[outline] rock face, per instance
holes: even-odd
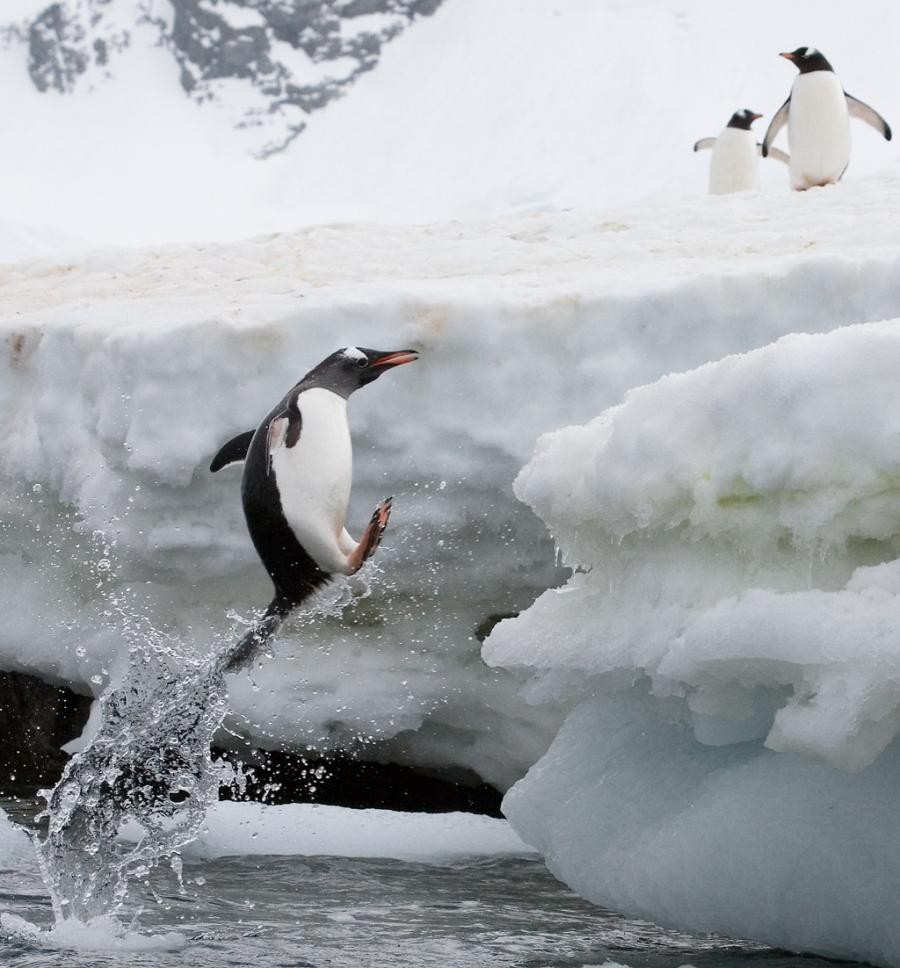
[[[32,792],[38,785],[55,783],[67,757],[60,747],[80,734],[86,721],[91,703],[90,697],[77,694],[65,688],[50,685],[33,676],[16,672],[0,672],[0,736],[4,737],[0,749],[0,795],[13,795],[22,791]]]
[[[182,87],[195,101],[242,105],[232,117],[237,127],[251,130],[251,150],[263,157],[283,148],[304,129],[306,116],[342,94],[363,73],[376,66],[383,46],[403,31],[416,17],[433,14],[442,0],[62,0],[48,5],[36,16],[20,24],[0,24],[0,28],[13,43],[27,43],[29,75],[39,91],[68,93],[115,79],[116,62],[134,46],[161,47],[177,62]]]

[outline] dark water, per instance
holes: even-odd
[[[476,968],[602,965],[609,960],[636,968],[669,968],[689,964],[702,968],[816,968],[830,963],[820,959],[804,958],[753,945],[684,936],[613,915],[584,902],[553,879],[536,858],[497,858],[441,867],[386,860],[282,857],[248,857],[184,863],[184,894],[171,870],[155,870],[146,886],[133,888],[125,909],[125,920],[140,911],[140,930],[152,933],[181,932],[187,940],[181,950],[104,952],[54,949],[39,941],[0,939],[0,964],[24,968],[100,968],[112,966],[188,966],[194,968],[261,965],[273,968]],[[52,922],[51,909],[38,874],[0,872],[0,909],[47,928]]]

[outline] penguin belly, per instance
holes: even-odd
[[[756,190],[760,189],[758,151],[754,135],[751,131],[730,127],[723,130],[717,138],[712,153],[709,176],[709,194],[725,194],[749,190]]]
[[[797,190],[837,183],[849,164],[851,141],[849,115],[844,92],[839,78],[832,71],[816,71],[797,76],[792,89],[788,120],[788,138],[790,149],[790,174],[792,187]]]
[[[302,392],[296,400],[302,417],[302,428],[299,439],[292,448],[282,444],[273,450],[271,472],[275,478],[284,517],[301,545],[323,571],[342,574],[346,569],[346,556],[339,546],[339,538],[344,527],[352,483],[352,448],[344,398],[326,389],[314,388]]]

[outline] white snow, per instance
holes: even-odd
[[[764,738],[772,749],[816,754],[839,768],[856,771],[869,765],[900,730],[900,566],[894,561],[900,529],[900,396],[895,377],[900,360],[900,328],[893,322],[841,328],[827,335],[791,335],[767,347],[629,392],[624,402],[583,427],[571,427],[542,438],[515,491],[545,519],[567,563],[591,570],[575,576],[563,590],[549,590],[521,619],[500,625],[485,648],[488,661],[604,677],[624,670],[646,674],[652,692],[661,696],[684,696],[702,742],[734,742],[739,723],[743,741]],[[726,738],[716,738],[718,718],[726,720]]]
[[[474,857],[527,854],[531,851],[512,831],[506,821],[467,813],[422,814],[370,809],[364,810],[309,804],[271,806],[255,803],[219,802],[211,809],[198,839],[182,851],[186,859],[210,858],[235,855],[287,855],[386,858],[418,863],[445,864]]]
[[[257,10],[229,0],[208,0],[200,5],[201,9],[205,8],[220,16],[234,29],[240,29],[250,27],[266,27],[266,21],[262,14]]]

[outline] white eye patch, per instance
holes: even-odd
[[[813,56],[819,53],[816,48],[807,48],[805,53],[803,56],[805,59]]]
[[[356,347],[352,346],[344,349],[342,354],[346,357],[354,361],[360,361],[367,360],[366,355]]]

